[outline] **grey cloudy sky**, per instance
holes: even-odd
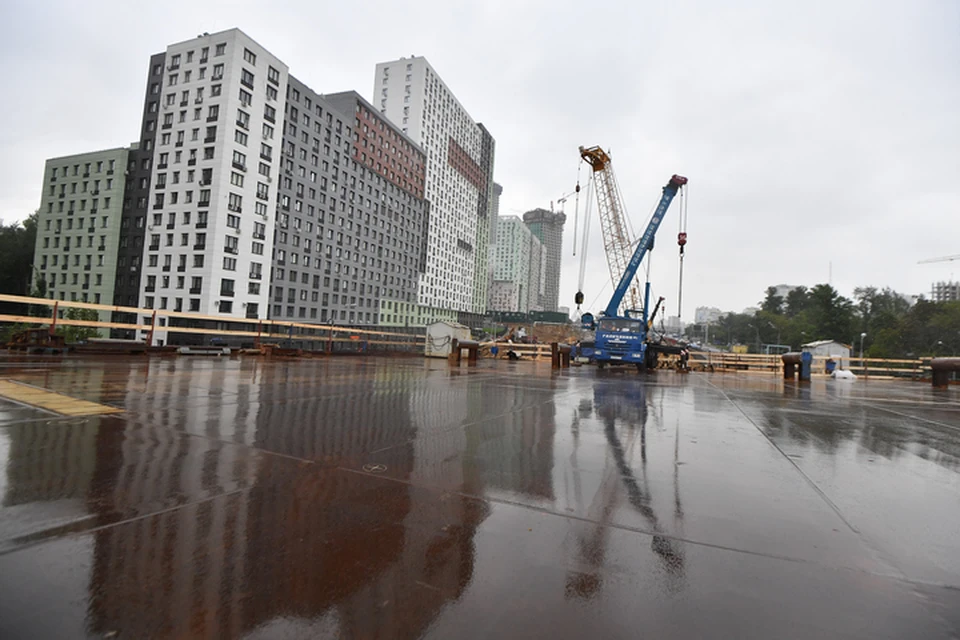
[[[24,217],[38,207],[45,158],[128,144],[137,136],[149,55],[197,34],[239,27],[287,63],[292,73],[321,93],[353,89],[370,98],[376,62],[413,54],[426,56],[475,119],[484,123],[497,139],[496,180],[503,185],[502,215],[545,206],[574,188],[580,144],[609,147],[634,228],[641,228],[663,185],[673,172],[689,176],[689,235],[684,292],[684,319],[692,319],[694,306],[707,305],[738,311],[759,301],[767,284],[813,284],[829,279],[846,296],[858,285],[886,285],[914,295],[928,290],[932,280],[951,278],[960,262],[917,266],[918,259],[960,253],[960,5],[954,0],[809,0],[805,2],[678,0],[605,3],[533,1],[433,2],[163,2],[163,7],[132,2],[4,2],[0,47],[5,99],[0,102],[0,217],[7,222]],[[664,223],[651,270],[655,293],[667,297],[669,314],[677,313],[676,209]],[[604,305],[610,292],[598,225],[594,223],[584,292],[594,311]],[[570,255],[573,205],[569,202],[560,303],[573,306],[579,259]]]

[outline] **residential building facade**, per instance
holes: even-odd
[[[494,191],[492,178],[495,152],[495,140],[482,125],[475,122],[424,57],[412,57],[378,64],[376,68],[373,103],[426,153],[425,196],[430,203],[430,219],[424,272],[418,287],[419,305],[437,310],[436,319],[442,319],[443,312],[480,315],[486,311],[488,279],[487,274],[490,215]]]
[[[352,253],[361,262],[359,274],[354,264],[352,290],[358,277],[360,292],[367,288],[365,304],[373,307],[373,323],[391,326],[424,326],[429,315],[417,299],[419,281],[425,269],[430,210],[425,198],[426,153],[392,122],[355,91],[324,95],[325,100],[352,122],[353,133],[350,139],[349,161],[344,164],[350,178],[341,180],[349,189],[340,188],[341,195],[347,193],[347,211],[356,209],[357,221]],[[333,241],[333,233],[328,229],[326,238]],[[332,249],[328,248],[325,260],[329,262]],[[364,311],[364,323],[371,322]]]
[[[128,148],[115,148],[95,152],[50,159],[45,164],[43,193],[39,209],[34,257],[33,289],[44,288],[46,296],[52,299],[112,305],[114,298],[114,287],[125,185],[124,173],[129,152]],[[109,312],[100,312],[100,321],[111,320]]]
[[[491,280],[489,247],[495,192],[492,176],[495,144],[491,135],[471,118],[421,57],[411,74],[408,61],[398,61],[394,76],[418,75],[401,88],[399,112],[415,104],[419,143],[399,121],[413,116],[388,117],[385,105],[375,106],[353,91],[322,95],[289,74],[287,65],[237,28],[173,44],[150,58],[139,138],[132,146],[48,161],[37,246],[38,277],[50,283],[50,297],[148,309],[156,312],[155,345],[200,334],[168,335],[185,326],[215,328],[224,322],[266,319],[303,322],[413,327],[485,313]],[[148,325],[155,314],[103,313],[101,319]],[[416,101],[402,100],[410,83],[419,87]],[[118,337],[147,337],[145,331],[113,332]],[[428,198],[429,192],[442,203],[437,216]]]
[[[505,312],[520,312],[525,313],[537,309],[536,304],[543,289],[542,282],[543,251],[540,242],[518,216],[501,216],[497,222],[497,237],[493,289],[491,297],[491,310]]]
[[[148,112],[157,102],[159,129],[154,149],[149,190],[149,208],[142,261],[141,306],[152,309],[189,312],[239,319],[265,318],[269,292],[263,277],[269,270],[269,240],[273,235],[272,203],[276,202],[284,119],[284,102],[288,74],[286,65],[237,28],[171,45],[166,49],[164,74],[148,91]]]
[[[160,90],[165,72],[165,52],[151,56],[147,78],[141,121],[139,142],[131,145],[124,177],[126,183],[117,256],[117,268],[115,277],[114,304],[121,306],[138,307],[140,302],[143,251],[150,197],[150,188],[156,139],[160,126]],[[136,315],[114,313],[115,322],[133,323],[137,321]],[[128,331],[114,331],[117,336],[132,338],[135,334]]]
[[[559,303],[559,288],[562,259],[563,239],[563,229],[566,218],[565,214],[561,212],[554,212],[543,209],[535,209],[525,213],[522,218],[534,235],[540,240],[545,253],[543,281],[543,296],[538,303],[543,311],[557,311]]]
[[[491,202],[491,211],[488,238],[489,237],[487,273],[487,291],[488,299],[486,304],[489,311],[493,309],[492,303],[494,274],[496,259],[495,254],[497,222],[499,218],[499,204],[503,189],[501,185],[493,183],[493,198]]]

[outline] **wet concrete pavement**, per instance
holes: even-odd
[[[544,365],[483,362],[476,368],[449,369],[444,362],[414,359],[346,358],[298,361],[114,358],[20,363],[0,360],[0,377],[123,409],[123,414],[70,418],[0,400],[0,638],[97,637],[398,638],[579,637],[935,638],[960,636],[960,389],[938,392],[914,383],[816,381],[803,388],[769,376],[602,373],[586,368],[556,374]]]

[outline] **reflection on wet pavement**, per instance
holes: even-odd
[[[960,630],[960,394],[904,383],[815,381],[804,388],[765,376],[601,373],[586,368],[555,374],[546,366],[484,362],[477,368],[451,370],[443,363],[380,358],[295,361],[122,359],[47,361],[43,367],[4,366],[3,377],[124,410],[116,415],[68,418],[0,401],[0,637],[332,637],[353,638],[624,637],[950,637]]]

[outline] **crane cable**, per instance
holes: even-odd
[[[588,243],[591,217],[590,213],[591,203],[591,191],[593,187],[593,173],[588,180],[586,190],[586,199],[583,232],[581,243],[581,256],[578,283],[578,292],[577,297],[578,301],[578,309],[583,297],[582,293],[585,279],[586,257],[586,248]]]
[[[680,191],[681,203],[680,212],[680,225],[678,235],[679,257],[679,272],[678,295],[678,319],[682,317],[682,294],[683,284],[684,248],[687,241],[687,216],[688,206],[687,187],[685,184]]]
[[[578,164],[576,188],[575,189],[575,215],[574,222],[573,245],[573,256],[577,255],[576,249],[577,245],[578,217],[579,219],[579,197],[581,188],[580,185],[580,172],[583,162],[582,157]]]

